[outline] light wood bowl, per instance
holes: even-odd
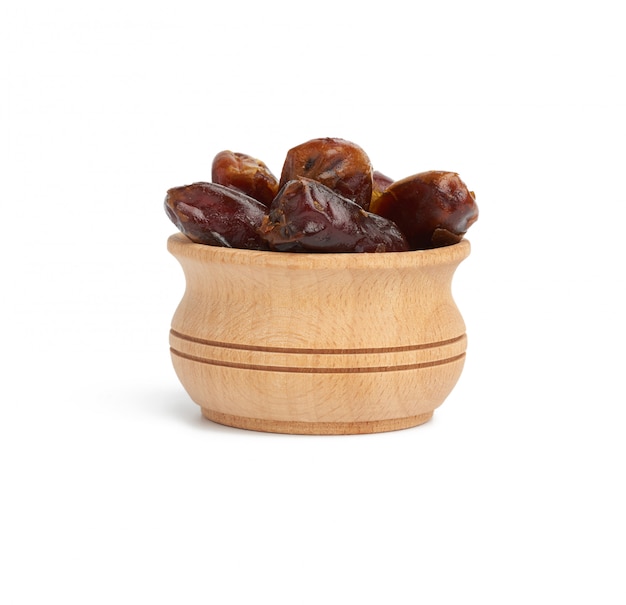
[[[172,361],[179,380],[205,417],[220,424],[261,431],[300,434],[349,434],[381,432],[411,427],[427,422],[454,387],[463,369],[466,347],[465,325],[451,294],[451,280],[458,265],[470,253],[469,241],[431,250],[394,253],[314,254],[250,251],[196,244],[180,233],[169,237],[168,249],[183,266],[187,288],[172,321],[170,336]]]

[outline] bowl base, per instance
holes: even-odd
[[[314,422],[288,421],[261,419],[226,414],[201,407],[202,415],[209,420],[219,424],[242,429],[264,432],[289,434],[332,435],[367,434],[394,431],[414,427],[425,423],[432,418],[433,412],[404,418],[388,419],[369,421],[343,422]]]

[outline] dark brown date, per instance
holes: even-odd
[[[267,250],[267,246],[258,231],[267,209],[262,203],[240,192],[218,184],[202,182],[170,189],[167,193],[164,204],[167,215],[183,234],[196,243],[227,247],[263,250]]]
[[[212,182],[236,189],[268,206],[269,206],[277,193],[279,188],[277,179],[263,162],[246,154],[225,150],[216,155],[212,164]]]
[[[366,210],[369,209],[372,193],[372,168],[369,158],[358,145],[339,138],[320,138],[311,140],[293,148],[288,151],[282,171],[280,181],[281,187],[291,180],[301,177],[313,179],[325,185],[337,193],[353,201]]]
[[[375,202],[382,194],[394,181],[394,180],[389,177],[378,171],[374,170],[373,173],[373,180],[372,201],[370,205],[370,209]]]
[[[290,252],[388,252],[408,250],[408,243],[394,223],[382,217],[366,211],[357,204],[341,196],[326,186],[314,180],[306,178],[299,178],[287,182],[272,203],[268,216],[264,219],[261,229],[261,234],[272,250]]]
[[[383,194],[372,203],[372,211],[395,222],[408,240],[411,249],[424,249],[454,244],[461,240],[468,229],[479,217],[474,193],[469,191],[457,173],[441,171],[427,171],[395,182],[389,186]]]

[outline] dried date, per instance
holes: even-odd
[[[166,213],[179,230],[193,241],[197,243],[236,248],[267,250],[267,245],[259,234],[259,228],[267,209],[262,203],[238,191],[219,184],[202,182],[170,189],[167,193],[164,204]]]
[[[407,241],[393,222],[382,217],[366,211],[357,204],[341,196],[323,184],[311,179],[301,177],[287,182],[272,203],[269,214],[264,220],[260,231],[262,236],[267,242],[271,250],[291,252],[387,252],[408,250]]]
[[[412,249],[424,249],[454,244],[461,240],[468,229],[479,217],[474,193],[469,191],[457,173],[441,171],[428,171],[411,176],[393,183],[372,204],[371,210],[395,222],[406,237]]]
[[[353,201],[368,211],[371,199],[373,183],[372,168],[369,158],[358,145],[339,138],[320,138],[308,141],[289,150],[286,157],[281,174],[280,183],[281,187],[291,180],[301,177],[310,178],[325,185],[337,193]]]
[[[212,164],[212,182],[236,189],[268,206],[269,206],[277,193],[279,188],[277,179],[263,162],[246,154],[225,150],[216,155]]]
[[[394,181],[393,179],[389,177],[378,171],[374,170],[373,173],[373,187],[370,208],[382,194]]]

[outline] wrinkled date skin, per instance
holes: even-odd
[[[170,189],[167,193],[164,204],[166,213],[179,230],[194,242],[216,246],[262,250],[267,250],[267,246],[258,231],[267,209],[262,203],[240,192],[218,184],[202,182]]]
[[[279,187],[277,179],[263,162],[246,154],[225,150],[216,155],[212,164],[212,182],[236,189],[268,206],[269,206],[278,192]]]
[[[368,212],[352,201],[339,195],[328,187],[311,179],[299,178],[286,183],[273,202],[268,215],[264,220],[260,231],[272,250],[290,252],[388,252],[408,250],[408,243],[402,234],[392,222],[380,216]]]
[[[351,200],[368,211],[370,205],[373,185],[372,168],[369,158],[358,145],[339,138],[320,138],[311,140],[293,148],[288,151],[283,167],[280,180],[280,188],[289,181],[301,177],[310,178],[323,184],[342,196]]]
[[[449,245],[459,242],[468,229],[479,217],[474,193],[469,191],[457,173],[441,171],[428,171],[411,176],[393,183],[386,190],[372,205],[372,211],[395,222],[408,240],[411,249],[425,249]]]

